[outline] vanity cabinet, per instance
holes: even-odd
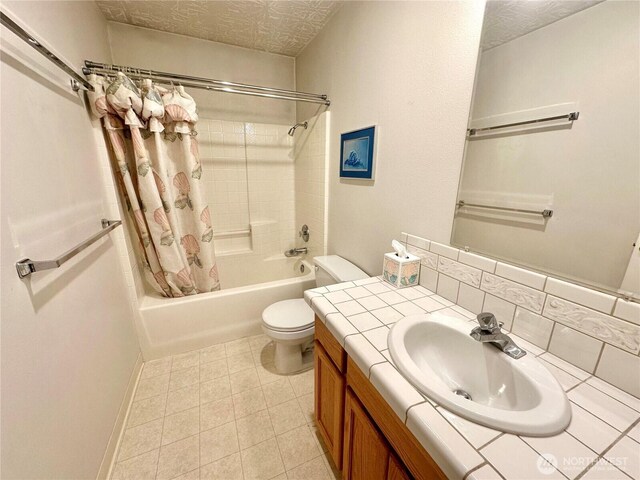
[[[335,465],[342,473],[343,480],[419,480],[446,479],[445,475],[363,373],[347,355],[343,348],[323,323],[316,316],[315,327],[315,421]]]

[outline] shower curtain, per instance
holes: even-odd
[[[89,79],[95,90],[87,93],[93,114],[102,120],[117,166],[119,182],[128,210],[132,214],[139,244],[145,277],[157,292],[168,297],[178,297],[217,290],[220,286],[213,245],[213,232],[209,208],[203,200],[200,184],[202,172],[199,156],[195,125],[198,119],[195,101],[179,86],[167,90],[145,79],[139,89],[125,74],[119,73],[113,82],[92,74]]]

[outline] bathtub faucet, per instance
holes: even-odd
[[[293,248],[285,251],[284,254],[287,257],[293,257],[303,255],[307,255],[308,251],[307,247],[303,247],[299,248]]]

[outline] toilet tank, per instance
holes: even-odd
[[[321,256],[315,257],[313,261],[317,268],[315,275],[317,287],[325,286],[343,282],[369,278],[369,275],[347,260],[337,255],[330,255],[328,256]]]

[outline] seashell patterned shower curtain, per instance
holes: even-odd
[[[94,116],[101,118],[116,161],[121,192],[134,221],[146,278],[157,292],[168,297],[178,297],[217,290],[220,286],[214,251],[212,225],[209,209],[203,200],[200,183],[202,172],[197,143],[195,125],[198,119],[195,102],[181,86],[168,90],[157,86],[147,79],[139,89],[125,74],[119,73],[113,82],[91,74],[89,80],[96,91],[87,93]]]

